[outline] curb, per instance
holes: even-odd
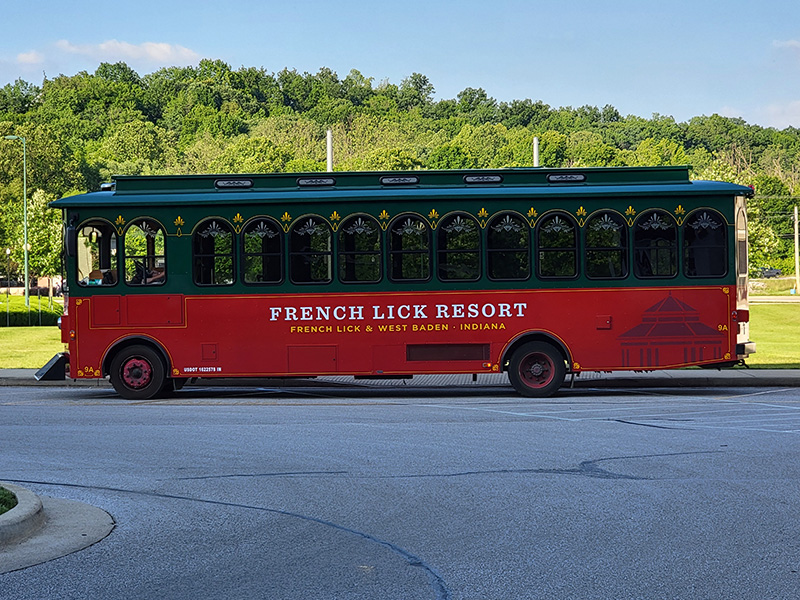
[[[45,523],[46,519],[41,500],[36,494],[25,488],[11,484],[0,482],[0,486],[12,492],[16,497],[18,502],[16,506],[0,516],[0,546],[13,544],[31,536],[41,529]]]
[[[31,376],[30,378],[24,377],[4,377],[0,376],[0,387],[20,386],[25,387],[83,387],[106,388],[111,388],[110,382],[104,379],[94,380],[75,380],[69,379],[53,381],[38,381]]]
[[[13,492],[18,500],[18,505],[0,516],[0,575],[53,560],[84,549],[98,542],[110,534],[116,524],[112,516],[103,510],[82,502],[45,496],[40,497],[31,491],[16,485],[0,482],[3,487]]]

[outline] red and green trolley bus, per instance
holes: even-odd
[[[655,167],[382,172],[118,177],[102,191],[59,199],[50,205],[64,212],[67,296],[61,327],[71,379],[109,378],[119,394],[130,399],[149,399],[192,378],[355,376],[392,377],[425,374],[506,372],[516,391],[527,396],[549,396],[559,389],[568,373],[733,365],[755,350],[748,333],[746,203],[752,189],[724,182],[690,181],[688,167]]]

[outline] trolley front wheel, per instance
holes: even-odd
[[[110,371],[110,379],[114,388],[123,398],[131,400],[140,400],[153,398],[161,392],[165,385],[166,379],[166,370],[162,359],[158,352],[147,346],[141,345],[133,345],[120,350],[112,360]]]

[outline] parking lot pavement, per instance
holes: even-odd
[[[709,387],[757,386],[800,387],[800,370],[731,368],[722,370],[710,369],[691,369],[661,370],[645,372],[627,371],[603,372],[584,372],[573,378],[568,375],[564,387],[624,387],[639,388],[662,387]],[[314,379],[246,379],[199,380],[197,385],[255,386],[279,388],[327,386],[389,387],[398,386],[430,387],[445,386],[509,386],[508,377],[504,374],[480,373],[473,379],[472,375],[417,375],[410,379],[377,379],[363,380],[348,376],[327,376]],[[0,369],[0,386],[58,386],[111,387],[106,379],[92,380],[37,381],[34,377],[35,369]]]

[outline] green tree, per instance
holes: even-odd
[[[460,114],[466,117],[470,122],[478,124],[481,123],[496,122],[499,113],[497,103],[493,98],[489,97],[483,88],[466,88],[457,95],[458,104],[457,104]]]
[[[241,173],[258,173],[281,172],[286,170],[286,164],[293,159],[292,149],[288,147],[278,147],[269,140],[261,138],[253,138],[246,136],[240,136],[222,152],[218,158],[211,165],[214,172]]]
[[[13,84],[7,84],[0,89],[0,121],[4,117],[13,118],[13,115],[23,115],[36,107],[41,89],[21,79],[17,79]]]
[[[402,81],[399,90],[399,94],[398,103],[401,109],[407,110],[414,108],[420,108],[431,104],[434,91],[434,87],[426,76],[418,73],[412,73],[412,75]]]
[[[49,209],[48,204],[57,197],[37,188],[33,193],[28,204],[28,241],[30,246],[29,255],[29,269],[32,276],[52,276],[60,273],[61,266],[60,261],[62,244],[61,233],[62,228],[61,215],[59,211]]]
[[[639,143],[635,151],[627,152],[624,156],[624,164],[631,166],[668,166],[687,165],[690,161],[682,145],[674,141],[666,139],[656,140],[652,138],[648,138]]]
[[[567,140],[566,154],[567,160],[569,166],[609,166],[615,164],[617,156],[617,152],[615,148],[605,143],[600,135],[596,133],[588,131],[578,131],[570,134]]]
[[[567,159],[567,136],[557,131],[549,130],[539,136],[540,140],[539,145],[540,165],[544,167],[555,168],[563,166]]]
[[[448,144],[439,147],[433,150],[428,156],[425,162],[425,167],[431,169],[452,169],[475,168],[477,161],[469,152],[459,145]]]

